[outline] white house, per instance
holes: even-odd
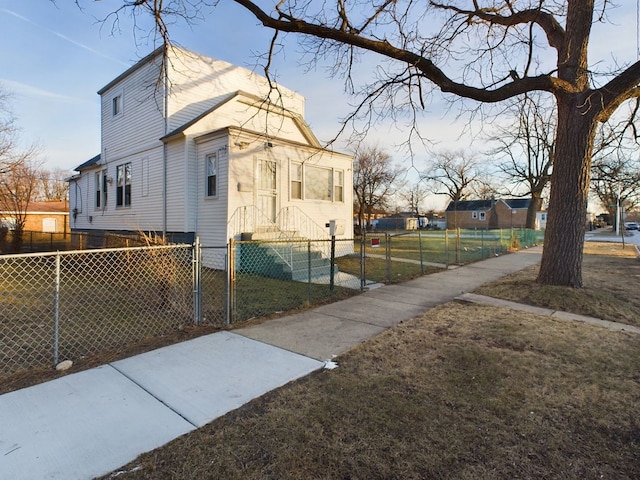
[[[329,235],[328,223],[335,221],[337,237],[349,238],[353,235],[352,214],[352,157],[322,148],[304,120],[304,97],[279,85],[270,89],[267,79],[243,68],[178,48],[157,49],[101,89],[101,153],[75,168],[79,173],[70,179],[70,222],[73,231],[130,233],[138,231],[162,233],[175,242],[191,242],[198,235],[205,246],[223,246],[232,238],[251,238],[260,234],[293,235],[316,239]]]

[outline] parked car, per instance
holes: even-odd
[[[626,230],[639,230],[639,226],[638,223],[634,222],[626,222],[624,225]]]

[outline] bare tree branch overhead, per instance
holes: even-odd
[[[595,22],[615,30],[615,25],[607,25],[607,12],[616,7],[611,1],[578,0],[433,0],[428,2],[413,0],[298,1],[256,2],[249,0],[218,0],[216,4],[232,1],[247,10],[265,27],[277,34],[295,34],[307,65],[321,61],[332,66],[332,75],[344,77],[346,90],[355,97],[354,115],[365,118],[365,130],[375,118],[413,120],[406,133],[415,140],[416,120],[435,95],[442,94],[449,101],[459,99],[487,105],[523,97],[530,92],[548,92],[556,101],[555,153],[545,245],[538,282],[582,287],[582,251],[594,140],[599,123],[606,121],[624,104],[640,96],[640,62],[634,61],[602,72],[589,62],[589,43]],[[121,5],[134,10],[145,11],[155,19],[158,35],[170,42],[171,22],[179,18],[191,21],[213,6],[206,0],[128,0]],[[378,66],[357,78],[369,79],[359,86],[354,80],[359,68],[371,69],[370,63],[358,61],[366,54],[378,58]]]

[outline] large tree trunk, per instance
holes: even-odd
[[[551,179],[551,192],[541,265],[538,277],[538,283],[576,287],[582,287],[582,270],[583,250],[590,176],[590,169],[596,122],[593,113],[580,111],[580,106],[585,106],[584,96],[575,95],[571,97],[558,98],[558,124],[556,140],[556,151]]]

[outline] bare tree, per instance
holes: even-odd
[[[39,198],[46,201],[52,201],[57,200],[62,201],[67,199],[68,184],[66,180],[68,177],[72,176],[72,172],[71,172],[58,168],[51,170],[41,170],[39,173],[39,189],[38,187]]]
[[[20,253],[23,241],[23,237],[29,206],[36,192],[38,181],[38,168],[33,162],[34,151],[29,150],[21,154],[18,158],[6,163],[6,169],[0,177],[0,210],[6,211],[6,216],[11,219],[13,234],[12,250],[16,253]]]
[[[266,27],[274,31],[267,58],[279,50],[279,35],[289,33],[301,34],[301,44],[311,63],[333,57],[332,75],[345,75],[347,91],[356,93],[353,75],[361,52],[371,52],[388,61],[369,76],[374,82],[361,88],[358,105],[346,121],[362,116],[367,120],[383,115],[396,119],[404,112],[416,115],[438,90],[452,98],[470,99],[481,104],[494,104],[535,91],[549,92],[557,103],[555,153],[545,245],[537,281],[548,284],[582,287],[582,255],[594,138],[597,125],[606,120],[625,102],[640,95],[640,62],[615,67],[602,75],[588,63],[589,41],[593,22],[606,22],[607,10],[614,7],[611,1],[582,0],[432,0],[427,3],[410,0],[299,2],[295,0],[283,0],[264,8],[250,0],[232,0],[249,11]],[[122,6],[152,15],[164,40],[168,41],[169,16],[177,14],[188,21],[213,3],[209,0],[138,1],[124,0]],[[416,130],[416,122],[409,129],[411,136]],[[553,66],[547,59],[554,57]]]
[[[495,132],[488,139],[498,144],[497,148],[490,152],[491,157],[499,161],[499,167],[502,171],[515,186],[524,185],[523,196],[531,196],[531,202],[527,211],[526,228],[535,228],[536,214],[541,209],[543,202],[543,195],[550,183],[554,152],[554,144],[556,133],[555,121],[556,113],[553,106],[538,95],[527,94],[522,101],[516,102],[507,109],[505,113],[511,118],[512,122],[505,125],[497,126]]]
[[[618,228],[618,218],[616,214],[619,207],[623,207],[626,211],[630,211],[640,204],[640,160],[637,155],[638,143],[638,136],[635,124],[626,118],[615,122],[606,122],[598,132],[595,143],[591,185],[592,191],[596,194],[602,205],[614,220],[614,229]]]
[[[373,210],[387,207],[391,196],[396,190],[398,180],[401,174],[401,170],[392,164],[392,157],[377,146],[361,147],[355,156],[354,167],[354,193],[355,207],[358,213],[358,220],[361,228],[365,227],[370,228]]]
[[[432,193],[439,195],[446,195],[451,201],[456,202],[464,200],[473,195],[475,191],[474,184],[480,177],[479,162],[477,158],[463,151],[444,151],[437,153],[428,168],[422,175],[422,179],[428,182],[432,187]]]
[[[38,169],[34,162],[38,149],[34,146],[23,149],[18,146],[18,131],[15,119],[10,110],[8,100],[10,96],[0,89],[0,211],[4,211],[4,216],[9,219],[13,230],[12,250],[16,253],[20,252],[29,204],[33,200],[36,193],[38,176]],[[2,240],[6,234],[7,225],[0,225]]]
[[[419,216],[421,212],[421,204],[426,199],[430,192],[426,186],[421,180],[407,186],[399,192],[399,196],[405,203],[409,210],[417,216]]]
[[[614,220],[614,229],[618,228],[618,218],[616,214],[618,207],[622,207],[629,212],[640,204],[640,167],[637,161],[626,160],[614,157],[601,157],[595,159],[592,168],[592,189],[604,207]]]

